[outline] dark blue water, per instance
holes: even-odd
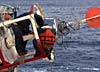
[[[53,64],[52,65],[49,63],[42,60],[37,60],[39,61],[32,62],[18,66],[18,68],[19,72],[100,72],[100,29],[95,29],[88,27],[86,23],[85,23],[81,25],[81,29],[77,31],[74,31],[69,34],[65,36],[64,37],[63,41],[63,45],[58,45],[57,43],[54,47],[55,51],[55,60]],[[29,11],[31,4],[35,3],[39,3],[42,7],[42,8],[45,13],[47,17],[57,17],[62,20],[75,22],[78,19],[84,19],[86,11],[91,7],[98,6],[96,7],[100,7],[100,0],[0,0],[1,5],[2,4],[5,4],[19,7],[18,15],[24,12]],[[31,47],[32,49],[32,45],[29,43],[27,47],[29,48]]]

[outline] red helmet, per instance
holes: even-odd
[[[4,19],[7,20],[8,20],[12,17],[11,16],[9,13],[5,13]]]

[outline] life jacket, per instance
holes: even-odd
[[[39,34],[39,37],[42,44],[43,48],[53,48],[54,43],[55,45],[56,38],[53,32],[52,33],[52,29],[48,28],[47,28],[43,30],[45,31],[44,32]]]

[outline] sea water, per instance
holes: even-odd
[[[62,40],[63,40],[63,44],[55,44],[54,48],[55,50],[55,60],[52,64],[42,60],[39,60],[31,62],[18,66],[18,71],[21,72],[100,72],[100,28],[96,29],[88,27],[89,26],[85,23],[84,22],[81,26],[80,30],[73,31],[67,35],[64,36]],[[30,6],[35,3],[36,3],[40,4],[47,17],[56,17],[60,19],[68,22],[76,22],[76,20],[80,19],[80,20],[85,18],[85,15],[88,9],[95,6],[96,7],[100,7],[100,0],[0,0],[0,4],[11,5],[19,8],[18,13],[18,15],[25,12],[30,10]],[[31,43],[30,41],[27,45],[27,49],[31,49],[30,50],[33,48]]]

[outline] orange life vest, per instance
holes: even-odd
[[[43,48],[52,48],[55,43],[56,39],[54,34],[51,30],[51,29],[48,28],[44,30],[44,32],[39,34],[40,40],[43,46]]]

